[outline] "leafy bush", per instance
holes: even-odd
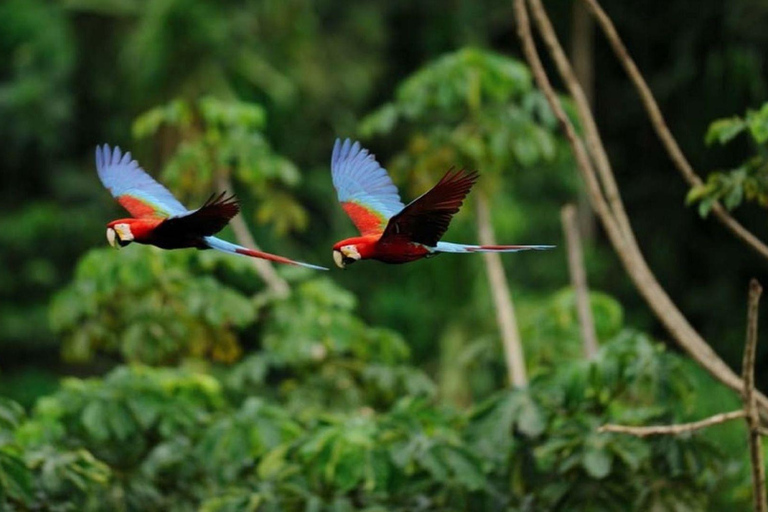
[[[109,248],[93,250],[79,262],[73,283],[56,295],[51,308],[51,323],[54,330],[64,336],[64,354],[67,359],[82,361],[90,359],[96,351],[119,355],[129,361],[157,364],[178,362],[186,357],[209,357],[215,361],[234,361],[240,356],[241,350],[236,332],[256,320],[257,307],[249,296],[215,278],[216,273],[227,271],[250,278],[252,287],[254,278],[237,264],[245,263],[236,258],[224,258],[216,254],[197,255],[191,251],[166,251],[144,246],[133,246],[119,253]]]
[[[327,376],[323,386],[307,376],[316,369],[304,358],[275,358],[254,376],[255,357],[274,358],[269,349],[247,358],[232,371],[208,374],[188,369],[118,367],[102,379],[66,379],[57,393],[40,399],[29,419],[16,405],[3,402],[0,412],[0,464],[3,503],[77,510],[117,509],[144,510],[439,510],[614,510],[617,503],[632,504],[632,510],[705,508],[709,491],[729,476],[723,468],[725,457],[701,437],[652,438],[647,441],[615,434],[598,434],[595,429],[604,422],[642,423],[684,421],[693,390],[681,368],[682,360],[640,334],[623,330],[604,346],[593,363],[575,361],[535,377],[528,389],[498,392],[471,409],[457,410],[439,405],[427,395],[382,398],[378,390],[363,379],[352,379],[344,384],[356,389],[357,401],[341,400],[332,408],[297,409],[296,389],[307,388],[302,396],[326,396],[315,403],[329,403],[339,392]],[[367,366],[364,352],[329,346],[329,361],[344,353],[349,362]],[[248,392],[259,387],[248,375],[276,390],[258,398]],[[321,282],[307,286],[317,292],[329,285]],[[392,360],[407,363],[401,353]],[[343,366],[330,363],[335,372]]]

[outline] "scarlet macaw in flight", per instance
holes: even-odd
[[[323,267],[295,261],[279,256],[239,246],[212,236],[224,228],[239,211],[239,205],[235,197],[213,196],[201,207],[193,211],[188,210],[163,186],[146,173],[131,156],[130,151],[123,154],[117,146],[112,151],[107,144],[96,148],[96,164],[99,177],[103,184],[117,200],[134,217],[115,220],[108,224],[106,234],[110,245],[116,248],[124,247],[132,242],[157,246],[163,249],[193,248],[202,249],[214,249],[228,253],[237,254],[320,270],[329,270]]]
[[[373,259],[388,263],[405,263],[442,253],[511,252],[526,250],[542,250],[554,247],[550,245],[500,245],[488,246],[459,244],[439,241],[447,229],[453,215],[457,213],[467,195],[479,176],[476,171],[448,171],[434,187],[407,205],[403,205],[395,187],[385,169],[381,167],[372,155],[357,142],[335,140],[331,162],[332,180],[342,207],[360,232],[362,236],[344,239],[333,246],[333,257],[337,266],[343,269],[347,266],[362,259]]]

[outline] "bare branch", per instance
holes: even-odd
[[[607,432],[628,434],[640,437],[645,437],[655,435],[676,435],[696,431],[733,420],[746,417],[746,413],[743,409],[730,412],[718,414],[699,421],[688,423],[673,425],[639,426],[631,426],[612,424],[607,424],[598,428],[597,431],[602,433]]]
[[[758,334],[757,328],[758,324],[758,307],[762,289],[757,280],[751,279],[748,303],[747,330],[747,338],[742,367],[744,386],[743,396],[744,408],[749,428],[748,435],[750,458],[752,471],[754,511],[759,512],[768,512],[768,504],[766,500],[765,479],[765,471],[762,458],[762,446],[760,419],[755,398],[754,375],[754,369],[756,349]]]
[[[483,253],[494,304],[505,356],[510,384],[514,387],[524,387],[527,383],[527,375],[523,349],[516,318],[514,306],[501,259],[498,253]],[[481,245],[497,245],[491,222],[490,213],[486,196],[482,192],[477,195],[477,219],[479,240]]]
[[[522,42],[523,50],[530,65],[535,79],[560,123],[573,150],[577,166],[586,184],[591,203],[598,215],[608,236],[628,274],[647,303],[675,341],[694,359],[716,378],[734,390],[741,391],[743,382],[713,350],[693,328],[657,281],[639,249],[628,221],[616,187],[611,168],[596,130],[586,128],[595,126],[593,117],[567,60],[556,58],[556,63],[563,79],[574,97],[589,145],[598,164],[597,172],[588,156],[583,143],[576,133],[549,81],[537,52],[530,30],[530,24],[524,0],[514,0],[515,12],[518,23],[518,33]],[[539,0],[528,0],[540,20],[539,27],[552,53],[564,55],[541,4]],[[762,412],[768,416],[768,400],[763,394],[755,393]],[[598,172],[607,190],[604,195],[597,178]]]
[[[604,191],[610,211],[628,244],[636,245],[634,238],[606,152],[595,121],[592,115],[590,104],[579,82],[564,50],[559,41],[552,25],[540,0],[529,0],[528,3],[540,33],[549,53],[553,59],[560,75],[574,100],[579,117],[584,127],[586,147],[593,162]]]
[[[576,217],[576,209],[574,205],[570,204],[563,207],[561,211],[561,216],[568,254],[569,268],[581,333],[584,352],[587,359],[592,359],[597,354],[598,346],[593,316],[591,308],[582,248]]]
[[[652,124],[658,136],[673,162],[684,178],[691,187],[703,184],[702,180],[695,172],[683,153],[669,129],[649,87],[630,55],[611,20],[596,0],[582,0],[588,7],[598,22],[615,53],[631,80],[635,86]],[[712,212],[719,221],[739,239],[763,257],[768,259],[768,246],[760,240],[730,215],[719,202],[714,205]]]
[[[258,275],[265,283],[270,290],[280,297],[284,297],[288,295],[290,291],[289,285],[275,270],[273,266],[269,261],[257,258],[249,258],[252,262]],[[232,228],[236,239],[239,244],[258,251],[260,250],[247,226],[242,213],[235,216],[230,222]],[[228,171],[221,171],[217,179],[217,187],[223,191],[227,190],[232,191],[234,190]]]

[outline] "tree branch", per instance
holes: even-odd
[[[556,59],[559,70],[574,98],[589,146],[598,165],[597,172],[588,157],[583,143],[576,133],[549,81],[537,52],[530,29],[530,24],[524,0],[514,0],[515,12],[518,22],[518,33],[522,42],[523,49],[537,83],[561,125],[573,150],[578,169],[586,183],[592,206],[596,211],[608,236],[629,276],[651,309],[677,343],[695,360],[716,378],[734,390],[741,391],[743,382],[692,327],[660,285],[644,259],[625,214],[611,168],[595,127],[594,119],[566,58],[558,58],[557,55],[564,55],[539,0],[528,0],[537,15],[540,29]],[[763,414],[768,415],[768,398],[756,392],[757,400]],[[606,189],[604,193],[598,180],[598,172]]]
[[[510,384],[514,387],[524,387],[527,383],[527,374],[525,364],[524,353],[517,323],[514,306],[501,259],[498,253],[483,253],[500,333],[502,341]],[[481,191],[477,196],[477,217],[479,241],[481,245],[497,245],[493,230],[486,195]]]
[[[752,279],[750,283],[748,305],[747,328],[747,338],[742,367],[744,386],[743,396],[744,408],[749,429],[748,434],[749,449],[752,472],[754,511],[759,512],[768,512],[768,504],[766,500],[765,479],[765,472],[762,457],[762,446],[760,420],[755,399],[754,372],[755,357],[758,334],[757,328],[758,324],[758,307],[762,289],[757,280]]]
[[[561,211],[561,216],[567,247],[569,268],[581,333],[585,357],[590,360],[597,354],[598,346],[593,316],[591,308],[582,248],[576,217],[576,209],[574,205],[570,204],[563,207]]]
[[[612,424],[608,424],[601,426],[596,430],[601,433],[606,432],[629,434],[640,437],[645,437],[655,435],[676,435],[696,431],[733,420],[746,417],[746,413],[744,409],[725,413],[718,414],[695,422],[673,425],[635,426],[631,426]]]
[[[567,56],[559,41],[552,25],[540,0],[529,0],[528,3],[540,33],[550,55],[553,59],[560,75],[574,100],[579,117],[582,122],[585,133],[586,148],[593,162],[604,191],[604,195],[607,200],[608,206],[628,244],[634,243],[634,238],[607,155],[587,98],[578,80]]]
[[[690,187],[701,185],[702,181],[690,165],[669,129],[649,87],[630,55],[611,20],[596,0],[582,0],[590,10],[600,25],[613,50],[635,87],[655,130],[671,159]],[[735,236],[763,257],[768,259],[768,246],[760,240],[735,219],[728,212],[718,201],[713,207],[712,211],[716,218]]]
[[[272,265],[269,261],[257,258],[249,258],[253,264],[256,271],[259,276],[265,283],[269,289],[279,297],[286,297],[290,292],[290,288],[287,282],[277,273]],[[230,222],[238,244],[258,251],[260,250],[246,224],[241,212],[233,218]],[[228,171],[222,171],[217,178],[217,186],[222,191],[228,191],[232,192],[234,189]]]

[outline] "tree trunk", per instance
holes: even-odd
[[[484,253],[483,256],[485,261],[489,283],[491,289],[497,321],[502,341],[509,377],[510,384],[515,387],[524,387],[527,383],[527,377],[523,349],[518,327],[513,302],[499,253]],[[481,245],[497,245],[491,221],[487,198],[482,191],[477,196],[477,213],[478,233]]]
[[[570,204],[563,207],[561,211],[562,222],[567,246],[569,268],[581,333],[585,357],[590,360],[597,354],[598,348],[597,339],[590,302],[582,248],[576,216],[576,208]]]

